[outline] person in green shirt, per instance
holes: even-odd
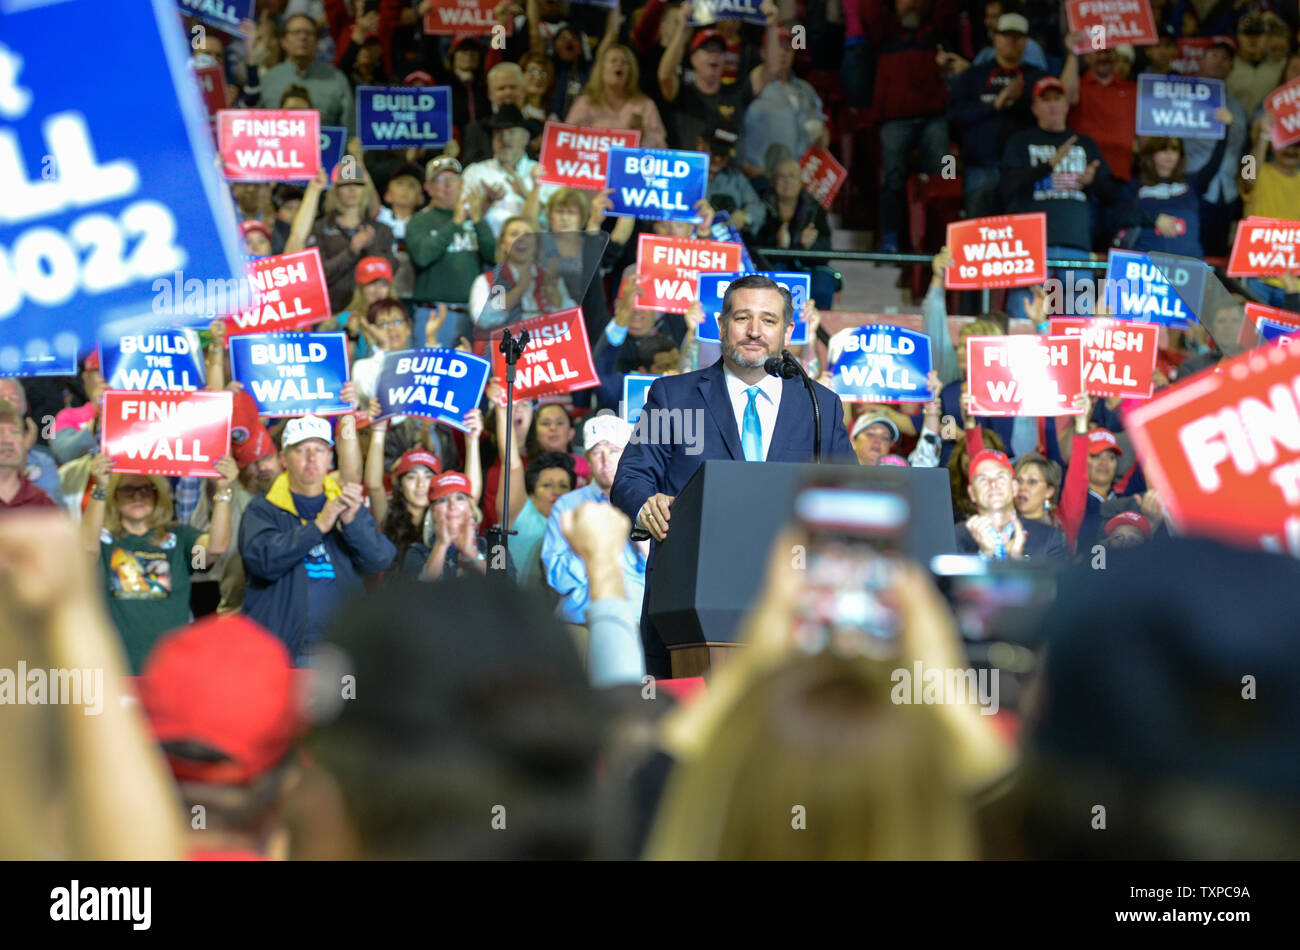
[[[416,270],[413,298],[417,301],[415,317],[418,326],[428,319],[428,303],[466,304],[474,279],[496,263],[496,240],[484,219],[485,195],[481,190],[462,191],[461,164],[455,158],[439,157],[430,161],[426,168],[425,189],[431,200],[427,207],[414,215],[407,223],[405,240],[407,251]],[[468,312],[452,312],[437,334],[437,345],[456,346],[461,336],[471,335],[472,325]]]
[[[239,471],[232,457],[222,457],[214,466],[220,475],[213,501],[212,523],[209,533],[176,522],[169,483],[158,475],[112,474],[113,459],[100,453],[91,460],[92,495],[81,520],[82,548],[99,556],[110,615],[121,636],[133,675],[138,675],[153,644],[163,633],[189,623],[191,571],[205,569],[209,558],[225,554],[231,539],[231,502]]]

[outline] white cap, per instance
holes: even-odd
[[[583,427],[583,442],[584,450],[589,451],[602,441],[607,441],[620,449],[625,448],[630,439],[633,427],[619,416],[608,412],[603,412],[586,420]]]
[[[1008,32],[1018,33],[1027,35],[1029,32],[1029,24],[1027,19],[1022,15],[1014,13],[1006,13],[1001,16],[997,22],[996,28],[995,32],[1001,33]]]
[[[285,449],[309,439],[321,439],[333,447],[334,441],[330,423],[321,417],[310,415],[291,419],[284,427],[281,442],[281,448]]]

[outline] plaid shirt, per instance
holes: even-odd
[[[183,524],[188,524],[190,519],[200,502],[206,479],[190,476],[177,478],[174,494],[175,520]]]

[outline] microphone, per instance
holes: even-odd
[[[800,362],[787,350],[783,350],[781,356],[767,359],[764,364],[764,369],[768,374],[788,380],[797,376],[801,378],[811,400],[814,423],[814,454],[816,463],[821,463],[821,449],[822,431],[820,409],[813,383]]]

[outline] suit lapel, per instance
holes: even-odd
[[[701,395],[723,437],[724,443],[731,458],[739,460],[744,458],[740,442],[739,428],[726,386],[721,359],[702,375],[698,384]]]
[[[809,455],[807,446],[811,445],[811,411],[802,381],[796,378],[784,380],[778,414],[768,454],[768,461],[807,461]]]

